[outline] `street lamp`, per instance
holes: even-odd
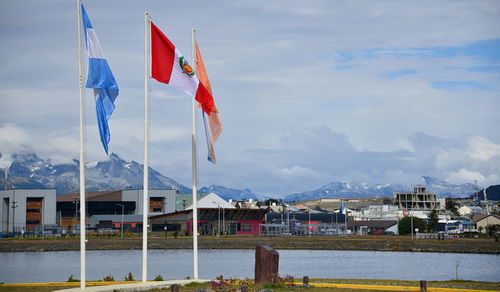
[[[116,205],[121,206],[122,208],[121,224],[121,236],[123,239],[123,232],[124,216],[124,205],[116,203]]]
[[[13,230],[15,236],[15,211],[15,210],[18,206],[17,202],[15,201],[13,201],[12,204],[12,206],[11,206],[13,210]]]

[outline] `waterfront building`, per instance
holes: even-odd
[[[86,222],[89,223],[89,218],[94,215],[127,215],[142,215],[143,207],[143,190],[119,190],[115,191],[86,192],[86,201],[87,205],[86,214],[87,215]],[[79,225],[79,193],[61,195],[57,197],[57,215],[59,226],[70,226]],[[149,209],[150,215],[156,215],[175,212],[177,190],[149,190]]]
[[[430,210],[434,209],[438,210],[443,209],[444,205],[441,200],[438,200],[436,194],[426,192],[426,188],[423,186],[414,186],[412,192],[393,192],[393,202],[399,209],[410,210]]]
[[[201,235],[232,234],[259,234],[259,226],[265,222],[265,216],[268,211],[264,209],[240,209],[234,208],[226,209],[214,207],[216,208],[197,208],[198,212],[198,230]],[[150,221],[151,231],[174,231],[180,234],[185,234],[192,235],[193,225],[193,213],[191,208],[183,211],[160,215],[150,217]]]
[[[4,190],[0,191],[0,204],[1,232],[30,232],[44,225],[52,225],[56,224],[56,190],[52,189],[13,189],[11,190]]]

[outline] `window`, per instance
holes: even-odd
[[[40,224],[40,220],[26,220],[26,224],[30,225],[31,224]]]
[[[26,212],[29,213],[40,213],[40,209],[27,209]]]
[[[251,224],[249,223],[244,223],[240,226],[242,226],[242,231],[252,231],[251,226]]]
[[[162,208],[154,208],[153,207],[152,212],[162,212]]]

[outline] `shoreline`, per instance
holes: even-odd
[[[336,237],[311,237],[293,236],[273,237],[251,236],[227,236],[219,238],[210,236],[200,236],[198,240],[199,249],[254,249],[257,243],[264,243],[275,249],[318,250],[347,250],[370,251],[420,252],[455,253],[500,254],[500,243],[490,239],[478,239],[460,238],[442,241],[434,240],[413,240],[405,236],[358,236]],[[79,238],[56,239],[0,239],[0,252],[34,252],[57,251],[77,251],[81,248]],[[142,250],[142,237],[89,237],[86,246],[86,250]],[[151,235],[148,239],[148,249],[192,249],[192,237],[167,238]]]

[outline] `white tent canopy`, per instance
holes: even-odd
[[[232,205],[214,193],[211,193],[197,201],[197,208],[212,208],[216,209],[218,208],[229,209],[235,209],[236,207]],[[187,206],[186,210],[189,210],[193,208],[192,205],[188,207]]]

